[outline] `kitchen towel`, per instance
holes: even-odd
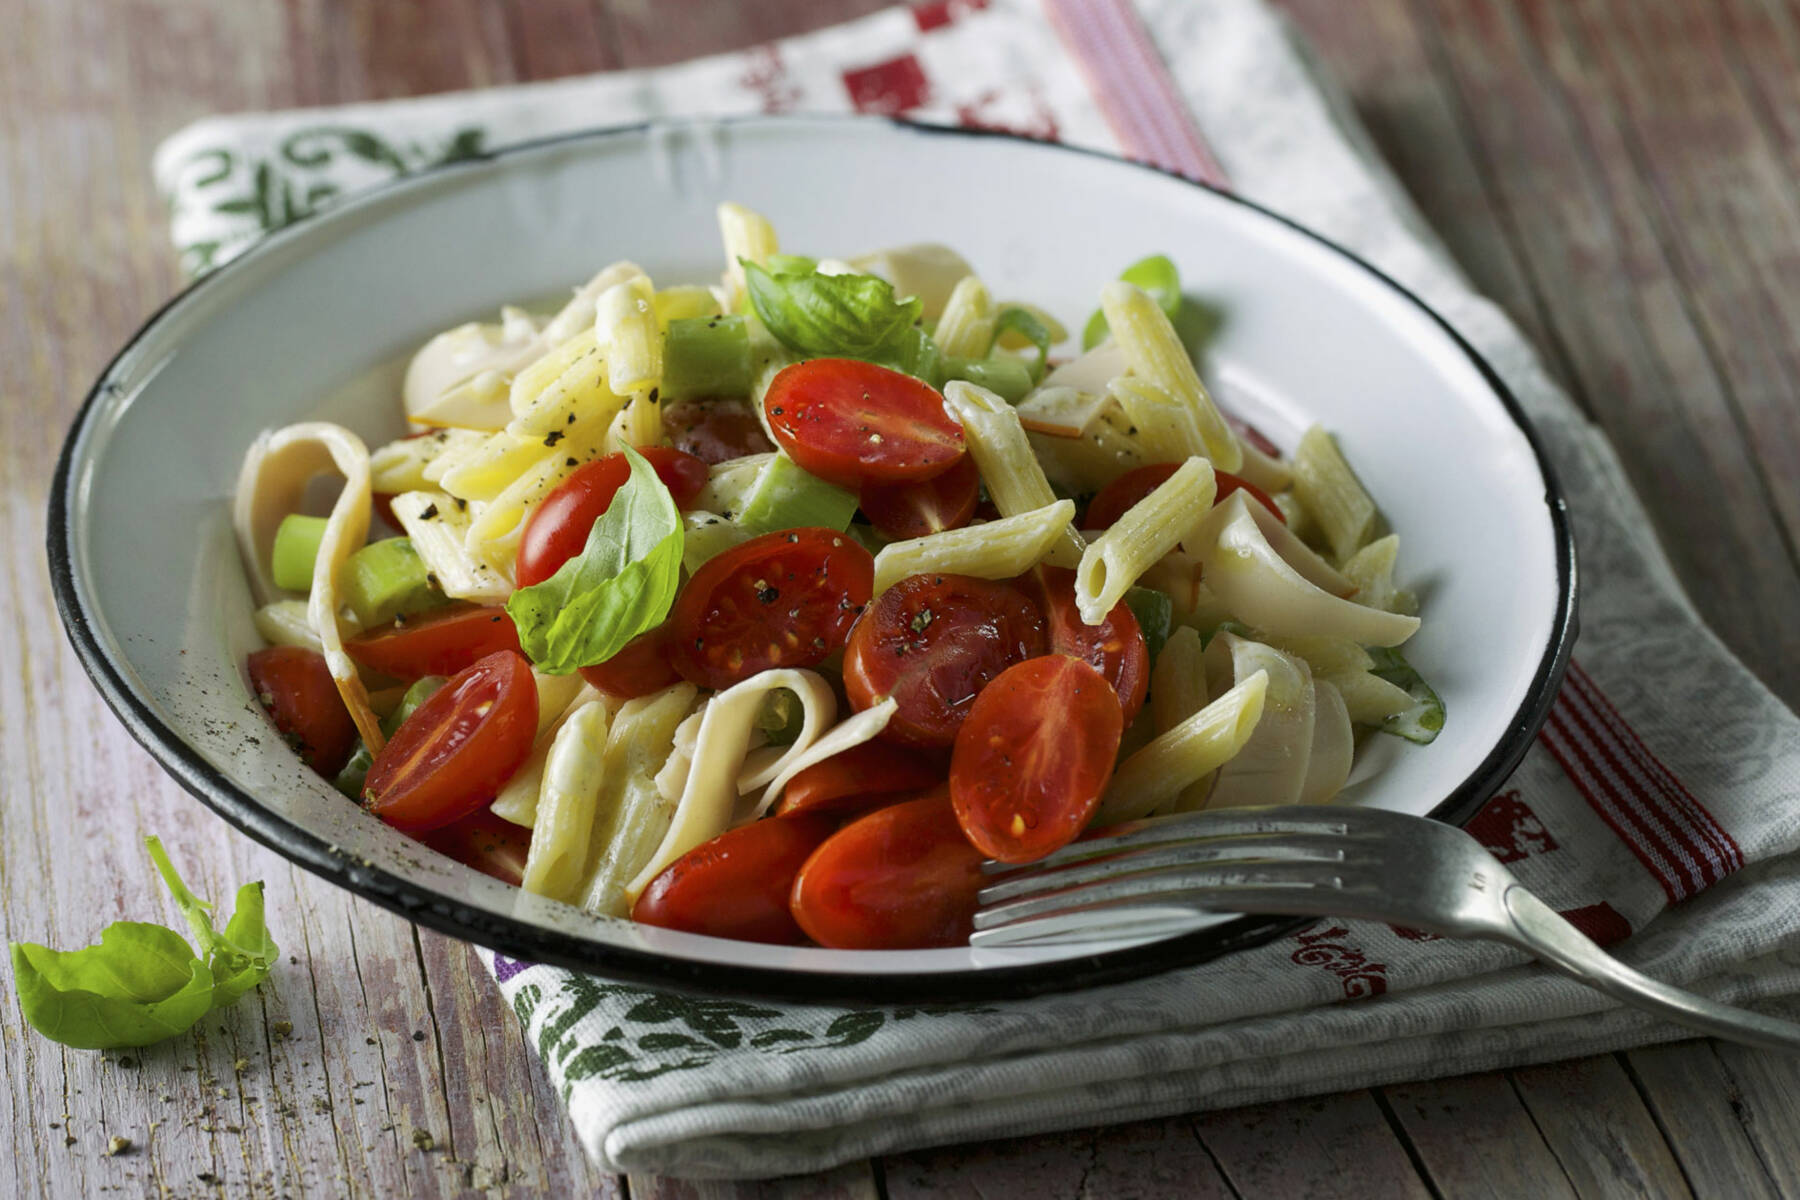
[[[346,193],[434,163],[576,128],[691,115],[856,110],[1012,130],[1134,156],[1235,190],[1355,250],[1426,300],[1482,352],[1527,410],[1566,490],[1580,551],[1582,631],[1562,697],[1522,765],[1469,826],[1529,887],[1640,970],[1731,1001],[1780,1003],[1800,993],[1800,725],[1722,646],[1686,600],[1610,447],[1550,379],[1502,312],[1475,294],[1379,160],[1349,110],[1261,0],[932,0],[782,42],[665,68],[378,104],[205,119],[173,136],[156,154],[156,177],[171,201],[173,236],[190,270],[206,271],[269,231]],[[584,1146],[607,1170],[745,1178],[800,1172],[906,1147],[1009,1136],[1542,1061],[1686,1036],[1493,945],[1441,940],[1371,922],[1329,920],[1213,964],[1077,994],[978,1005],[850,1008],[709,997],[622,983],[482,952],[564,1098]]]

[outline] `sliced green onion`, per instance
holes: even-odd
[[[941,367],[943,383],[955,379],[965,380],[993,391],[1010,404],[1016,404],[1032,389],[1033,381],[1030,366],[1021,359],[1009,355],[997,354],[982,359],[950,358],[944,359]]]
[[[382,733],[391,738],[401,725],[433,694],[448,681],[444,676],[425,676],[415,681],[403,695],[395,710],[381,723]],[[366,744],[359,743],[355,752],[333,781],[333,786],[353,799],[360,800],[366,775],[372,764],[372,756]]]
[[[821,527],[844,531],[858,507],[858,495],[819,479],[800,467],[783,451],[776,454],[764,468],[746,496],[738,523],[755,535],[797,527]]]
[[[699,397],[748,397],[751,383],[751,356],[745,318],[736,315],[677,319],[669,322],[664,348],[661,396],[668,401]]]
[[[1131,587],[1125,594],[1124,601],[1135,617],[1145,638],[1150,664],[1154,665],[1170,635],[1173,623],[1173,600],[1163,591],[1144,587]]]
[[[428,609],[444,602],[443,594],[433,585],[425,565],[406,538],[390,538],[371,543],[354,552],[345,562],[338,579],[342,597],[365,628],[384,623],[399,615]]]
[[[271,571],[274,582],[283,589],[302,592],[310,592],[317,554],[328,522],[326,518],[291,514],[284,518],[277,530],[271,554]]]

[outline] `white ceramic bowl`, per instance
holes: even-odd
[[[508,887],[423,849],[363,812],[306,769],[270,730],[246,689],[241,663],[258,642],[228,523],[227,500],[244,448],[261,429],[315,416],[345,422],[373,442],[396,432],[395,365],[432,333],[512,301],[556,296],[605,262],[629,256],[660,280],[707,280],[721,269],[713,206],[731,198],[767,214],[795,252],[836,254],[927,239],[958,246],[1000,295],[1034,299],[1079,330],[1104,280],[1147,252],[1169,253],[1193,293],[1224,315],[1203,366],[1247,415],[1288,447],[1312,419],[1332,429],[1402,539],[1402,572],[1422,594],[1424,626],[1406,652],[1447,701],[1448,726],[1430,748],[1373,738],[1345,801],[1464,820],[1520,758],[1551,702],[1573,634],[1573,549],[1561,503],[1516,404],[1469,347],[1405,291],[1340,249],[1252,205],[1139,165],[1025,140],[867,119],[808,118],[686,123],[604,131],[535,144],[396,183],[278,233],[174,299],[118,355],[87,400],[65,446],[50,504],[50,560],[59,606],[81,659],[121,720],[181,783],[236,826],[305,866],[420,923],[523,957],[708,988],[884,1000],[1016,994],[1082,986],[1202,960],[1291,928],[1288,919],[1223,918],[1214,927],[1147,944],[1005,951],[846,952],[754,946],[599,919]]]

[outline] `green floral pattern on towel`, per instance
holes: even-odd
[[[198,277],[229,259],[265,234],[309,216],[341,196],[438,165],[482,157],[487,151],[487,132],[479,126],[463,126],[442,139],[402,141],[384,137],[368,129],[345,125],[320,125],[289,132],[268,154],[221,147],[198,150],[176,168],[180,184],[175,190],[177,242],[185,272]],[[181,230],[202,230],[190,238],[180,237]]]

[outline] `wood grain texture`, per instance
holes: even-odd
[[[22,1028],[12,1001],[0,1005],[0,1139],[20,1195],[625,1195],[628,1185],[588,1165],[508,1011],[467,947],[413,928],[238,838],[175,787],[120,730],[74,663],[53,614],[42,555],[44,495],[55,453],[81,394],[119,343],[181,282],[146,168],[157,140],[206,112],[385,98],[663,62],[729,49],[873,11],[883,0],[742,4],[729,0],[446,0],[428,6],[365,0],[115,0],[105,5],[0,1],[0,340],[0,567],[14,584],[0,605],[12,644],[0,663],[0,933],[63,945],[84,943],[108,920],[169,914],[137,836],[160,832],[197,888],[222,897],[241,879],[264,878],[284,961],[269,985],[185,1038],[129,1055],[64,1051]],[[1781,0],[1278,0],[1345,86],[1402,180],[1480,288],[1509,309],[1619,448],[1690,591],[1721,634],[1792,704],[1800,690],[1800,200],[1800,9]],[[744,1186],[635,1178],[629,1191],[661,1197],[1086,1196],[1800,1194],[1800,1069],[1791,1061],[1697,1041],[1580,1062],[1050,1136],[916,1152],[805,1178]]]

